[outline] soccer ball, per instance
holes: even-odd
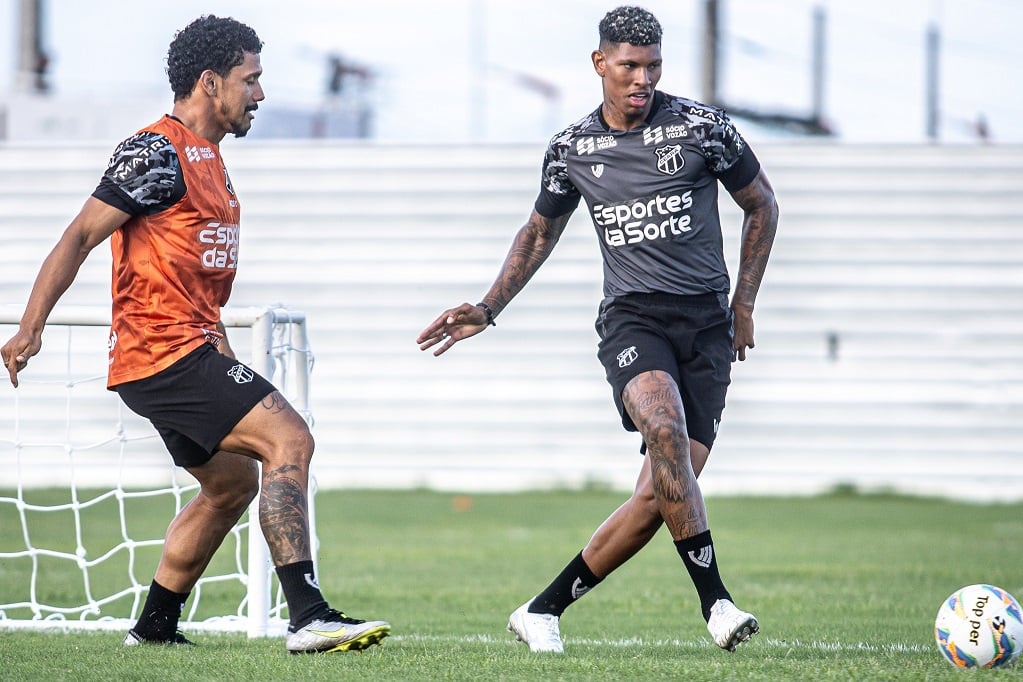
[[[938,649],[951,665],[962,668],[984,667],[990,668],[1010,665],[1018,659],[1023,651],[1023,611],[1018,601],[1006,591],[996,586],[985,584],[976,584],[963,587],[951,594],[940,606],[935,622],[934,633]]]

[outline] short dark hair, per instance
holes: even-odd
[[[640,7],[634,6],[621,6],[608,12],[599,24],[600,45],[603,46],[608,43],[628,43],[635,46],[660,45],[662,37],[662,28],[658,21],[652,13]]]
[[[253,29],[231,18],[223,18],[205,14],[176,33],[168,51],[166,70],[176,102],[189,96],[202,72],[209,69],[222,76],[226,76],[230,70],[243,62],[245,53],[259,54],[263,44]]]

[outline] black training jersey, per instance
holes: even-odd
[[[690,295],[729,291],[729,278],[724,258],[718,206],[718,179],[731,192],[747,186],[759,172],[760,163],[722,110],[691,100],[657,92],[645,124],[629,131],[610,129],[598,109],[552,138],[544,158],[541,188],[534,209],[550,219],[573,211],[583,197],[597,233],[604,262],[604,296],[657,292]]]

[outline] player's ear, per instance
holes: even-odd
[[[602,78],[605,76],[606,66],[606,57],[602,50],[594,50],[591,55],[591,59],[593,64],[594,69],[598,75]]]
[[[200,74],[198,85],[205,91],[207,95],[215,96],[217,91],[217,79],[216,74],[213,70],[207,69]]]

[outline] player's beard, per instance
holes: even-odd
[[[245,136],[251,128],[252,120],[248,118],[247,114],[251,111],[254,111],[258,108],[255,106],[245,108],[241,116],[237,119],[232,121],[231,130],[230,132],[236,137],[240,138]]]

